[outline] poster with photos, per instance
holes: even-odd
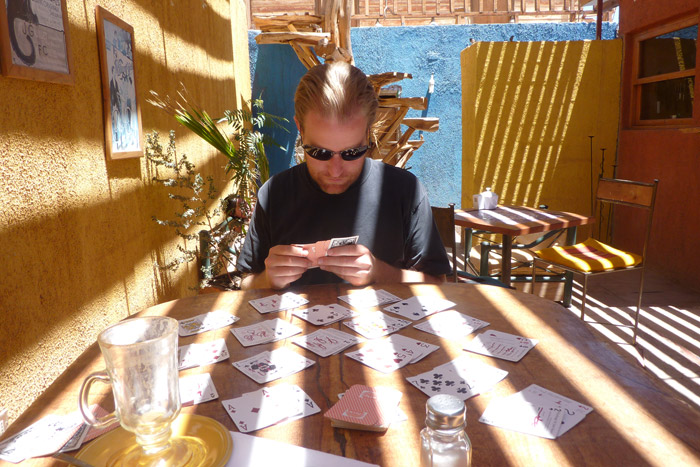
[[[0,0],[0,60],[3,76],[68,84],[73,84],[72,64],[69,39],[66,0]]]
[[[108,155],[113,159],[132,157],[138,157],[142,155],[140,106],[137,99],[134,47],[134,32],[132,27],[103,8],[97,6],[96,12],[101,69],[105,130],[105,141]]]

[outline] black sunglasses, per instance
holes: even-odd
[[[353,161],[363,156],[372,146],[370,145],[347,149],[342,151],[334,151],[309,145],[304,145],[302,146],[306,153],[313,158],[322,161],[329,161],[336,153],[340,155],[343,160],[348,161]]]

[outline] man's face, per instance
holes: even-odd
[[[339,151],[364,146],[368,143],[367,138],[368,119],[361,114],[357,114],[343,123],[338,122],[335,118],[322,117],[317,111],[311,111],[305,116],[304,129],[301,133],[303,144],[309,145],[334,151]],[[306,154],[306,162],[310,175],[323,191],[329,194],[339,194],[344,192],[358,179],[363,167],[365,155],[353,161],[345,161],[339,154],[335,154],[329,161],[321,161],[313,158]]]

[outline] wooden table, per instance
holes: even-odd
[[[445,297],[457,303],[455,309],[491,323],[489,328],[539,339],[539,344],[517,364],[470,353],[475,358],[508,371],[508,376],[491,391],[467,400],[468,416],[467,430],[474,447],[473,461],[475,466],[532,465],[700,465],[700,413],[681,403],[633,361],[624,359],[594,337],[585,324],[555,303],[521,292],[485,285],[445,284],[441,286],[425,285],[386,285],[378,286],[401,297],[432,294]],[[219,400],[183,408],[184,413],[196,413],[215,418],[231,430],[237,430],[219,402],[261,388],[256,383],[232,367],[230,363],[283,345],[317,361],[310,369],[269,384],[283,382],[299,384],[321,408],[321,413],[289,423],[257,431],[255,435],[385,466],[416,466],[419,455],[419,433],[424,425],[426,396],[403,378],[424,372],[461,355],[463,342],[447,341],[408,326],[398,333],[442,346],[438,350],[419,362],[385,375],[342,355],[321,358],[286,341],[243,348],[227,328],[181,339],[182,344],[225,337],[231,356],[230,361],[182,371],[181,376],[210,371],[220,396]],[[490,401],[521,390],[534,383],[593,407],[594,411],[578,425],[556,440],[543,439],[497,428],[477,422]],[[386,433],[334,429],[322,414],[339,399],[337,395],[356,383],[393,386],[404,393],[401,405],[409,420],[392,425]],[[269,289],[201,295],[168,302],[145,310],[141,315],[167,315],[179,319],[214,310],[230,310],[242,319],[234,327],[278,316],[286,319],[310,332],[317,328],[285,312],[261,316],[247,302],[270,294]],[[76,410],[80,383],[87,374],[104,366],[96,344],[88,348],[8,430],[8,434],[14,433],[50,413],[68,413]],[[351,288],[343,285],[322,285],[296,290],[315,304],[334,303]],[[51,465],[59,462],[49,458],[27,461],[27,465]],[[111,404],[110,391],[104,391],[104,404]],[[340,323],[334,323],[333,328],[351,331]],[[99,402],[99,394],[92,399]]]
[[[502,235],[501,281],[510,287],[511,281],[510,263],[511,259],[513,238],[517,236],[567,229],[566,245],[572,245],[576,243],[576,232],[578,226],[596,222],[594,217],[565,212],[546,210],[520,206],[499,206],[495,209],[489,210],[481,210],[475,209],[467,210],[455,209],[455,224],[466,229],[462,237],[464,243],[465,237],[469,239],[465,250],[466,262],[471,248],[471,235],[473,230],[478,230]],[[571,298],[571,273],[567,273],[564,301],[564,305],[569,307]]]

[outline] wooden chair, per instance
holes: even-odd
[[[610,179],[600,177],[596,193],[596,212],[600,214],[604,205],[621,205],[645,210],[647,216],[641,255],[617,249],[592,238],[572,246],[557,246],[535,251],[533,266],[531,293],[534,293],[535,282],[538,264],[550,265],[583,276],[583,291],[581,311],[581,319],[584,320],[588,280],[589,276],[631,270],[640,270],[640,278],[639,293],[633,328],[633,344],[636,344],[639,315],[643,293],[646,252],[650,236],[658,180],[648,183],[616,179]]]
[[[433,217],[443,244],[446,248],[451,250],[452,271],[450,278],[452,282],[463,282],[493,285],[507,288],[502,282],[494,278],[475,276],[459,269],[457,259],[457,247],[455,234],[454,203],[450,203],[447,208],[431,206]]]

